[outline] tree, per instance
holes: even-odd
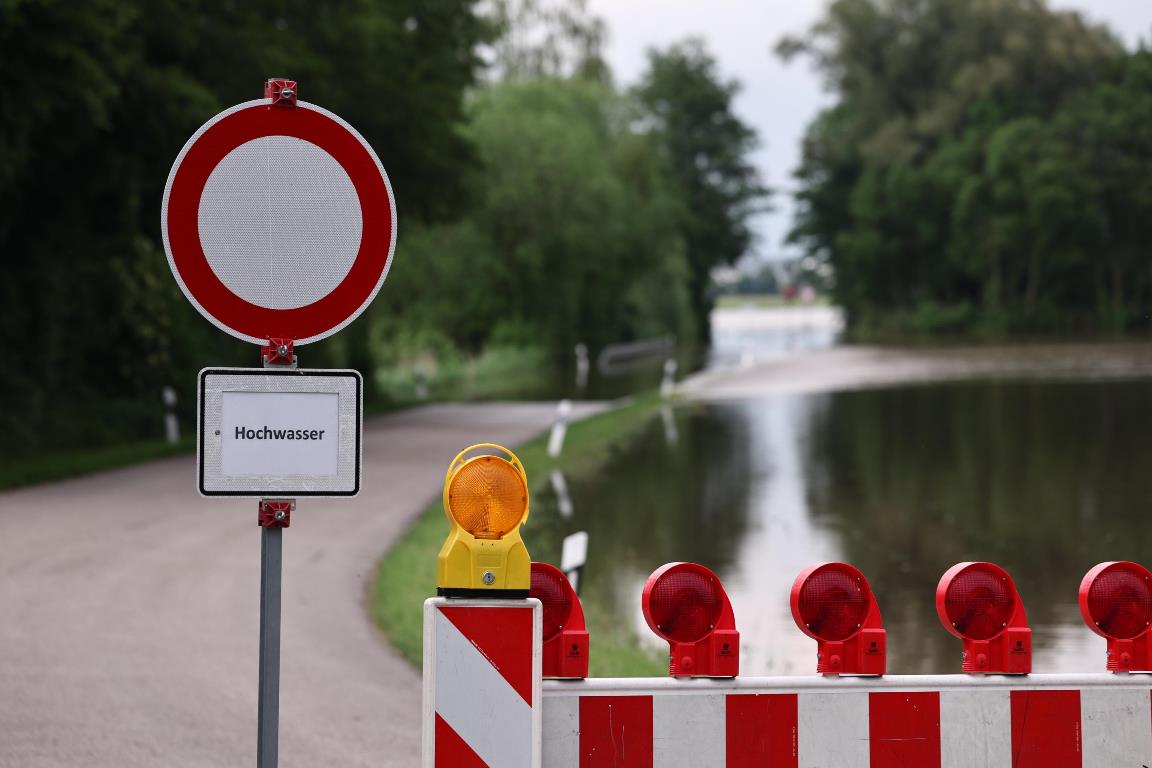
[[[750,247],[753,237],[749,224],[752,215],[760,210],[769,192],[748,157],[757,144],[755,131],[736,116],[731,106],[740,84],[722,80],[715,60],[699,39],[689,39],[664,51],[650,50],[648,70],[634,94],[643,108],[645,124],[660,143],[665,160],[682,199],[681,219],[690,274],[690,293],[701,339],[709,340],[709,314],[712,307],[711,270],[717,266],[734,264]]]
[[[465,350],[475,353],[494,343],[541,347],[566,361],[577,341],[596,347],[646,335],[680,334],[690,341],[693,328],[684,290],[686,278],[676,216],[676,199],[650,138],[632,131],[628,103],[606,85],[577,78],[514,81],[487,87],[473,97],[469,134],[484,164],[474,176],[476,206],[458,222],[421,231],[410,238],[391,278],[402,303],[394,307],[406,325],[440,329]]]
[[[159,390],[164,383],[178,385],[190,405],[195,372],[205,361],[250,363],[255,358],[251,347],[228,339],[202,320],[181,296],[168,272],[159,238],[159,207],[167,171],[183,143],[202,122],[226,106],[260,96],[264,77],[284,74],[300,81],[302,96],[340,113],[377,147],[398,191],[401,222],[446,217],[463,203],[462,175],[477,161],[461,131],[464,92],[476,82],[479,46],[492,38],[491,24],[477,13],[474,0],[291,2],[232,3],[209,7],[187,0],[96,0],[92,3],[42,2],[0,3],[0,66],[8,77],[7,99],[20,107],[0,111],[0,206],[0,249],[6,269],[0,292],[5,312],[0,338],[15,374],[3,378],[3,397],[22,406],[0,412],[0,453],[79,447],[157,434]],[[360,363],[370,352],[363,323],[357,323],[337,342],[308,349],[315,363]]]
[[[610,84],[611,74],[602,52],[607,35],[605,20],[589,12],[587,0],[494,0],[494,20],[501,33],[492,45],[492,59],[489,74],[494,82],[529,79],[577,77]]]
[[[1125,297],[1140,246],[1109,243],[1113,233],[1103,222],[1145,220],[1149,209],[1140,195],[1104,194],[1112,179],[1123,177],[1125,187],[1142,188],[1142,180],[1126,173],[1139,165],[1145,96],[1136,85],[1121,96],[1117,82],[1142,53],[1128,56],[1109,30],[1085,23],[1076,13],[1052,12],[1042,0],[837,0],[805,37],[784,39],[777,48],[785,58],[800,54],[812,57],[839,99],[809,129],[799,170],[799,214],[790,238],[836,268],[838,297],[855,329],[919,326],[919,330],[1013,330],[1122,328],[1125,322],[1105,318],[1106,311],[1132,317]],[[1128,201],[1136,201],[1145,216],[1136,215]]]

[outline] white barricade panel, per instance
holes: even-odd
[[[1137,689],[1113,691],[1103,688],[1083,689],[1080,699],[1080,715],[1083,738],[1084,768],[1108,768],[1130,764],[1140,766],[1152,766],[1152,727],[1146,730],[1137,726],[1141,723],[1152,723],[1152,695]]]
[[[697,696],[666,696],[654,698],[652,707],[653,725],[653,768],[694,768],[711,765],[725,765],[726,697],[722,694]]]
[[[580,743],[579,706],[581,699],[577,695],[551,699],[543,709],[542,716],[542,739],[543,765],[568,766],[576,766],[580,764]]]
[[[1152,766],[1152,678],[1145,675],[1097,675],[965,676],[892,676],[881,678],[738,678],[729,680],[595,679],[571,683],[549,681],[544,688],[544,768],[669,768],[676,766],[731,768],[766,766],[773,768],[1116,768]]]
[[[846,768],[868,768],[868,693],[853,691],[840,693],[802,693],[798,698],[799,765],[803,768],[822,768],[826,766],[842,766]]]
[[[541,655],[542,616],[539,600],[457,600],[437,598],[425,602],[423,764],[427,768],[539,768],[541,757]]]
[[[940,694],[941,734],[940,744],[941,768],[983,768],[987,766],[1012,765],[1012,740],[1010,698],[1007,689],[984,690],[983,689],[946,690]]]

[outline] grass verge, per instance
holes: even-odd
[[[164,441],[151,441],[112,446],[103,448],[45,454],[23,459],[11,459],[0,463],[0,491],[46,482],[60,480],[122,467],[147,461],[190,452],[194,449],[194,437],[189,436],[172,445]]]
[[[422,652],[422,606],[424,599],[435,594],[436,556],[449,529],[439,499],[425,508],[411,527],[380,560],[370,600],[373,616],[377,624],[396,649],[415,666],[420,667]],[[547,433],[515,448],[527,471],[532,493],[536,494],[547,484],[550,471],[559,467],[568,476],[596,472],[600,465],[611,457],[611,448],[628,439],[655,414],[660,402],[656,395],[650,394],[607,412],[573,423],[569,427],[562,456],[555,461],[546,454]],[[604,611],[593,600],[582,604],[591,637],[590,675],[600,677],[635,676],[659,676],[667,673],[666,661],[658,654],[640,646],[630,627],[622,625],[618,618]],[[530,533],[526,530],[525,537],[529,552],[538,552]]]

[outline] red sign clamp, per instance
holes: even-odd
[[[270,338],[269,343],[261,348],[261,356],[265,367],[277,365],[292,366],[296,365],[297,359],[294,350],[294,343],[292,339],[284,338]]]
[[[297,81],[285,79],[268,79],[265,83],[264,96],[272,100],[273,106],[293,108],[297,105]]]
[[[290,515],[296,503],[292,500],[276,500],[264,499],[259,502],[258,526],[264,528],[287,528],[290,524]]]

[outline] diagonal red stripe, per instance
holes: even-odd
[[[434,765],[438,768],[490,768],[456,732],[453,728],[444,721],[439,714],[435,714],[435,730]]]
[[[1011,706],[1012,768],[1082,768],[1080,702],[1078,690],[1013,690],[1010,695]]]
[[[521,696],[528,705],[532,706],[533,611],[531,607],[440,607],[441,612],[481,653]]]

